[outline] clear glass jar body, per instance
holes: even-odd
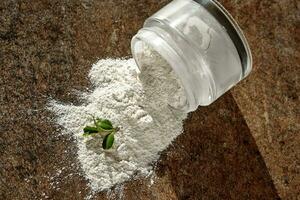
[[[252,59],[250,50],[247,42],[240,28],[227,11],[215,0],[174,0],[145,21],[143,28],[132,38],[132,50],[133,56],[140,68],[143,65],[144,51],[149,45],[164,58],[168,62],[179,78],[185,90],[187,102],[183,109],[187,111],[194,111],[199,105],[204,106],[210,104],[249,74],[252,68]]]

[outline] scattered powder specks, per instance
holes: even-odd
[[[175,92],[181,89],[179,84],[171,69],[163,59],[156,58],[156,67],[160,67],[160,70],[148,71],[139,71],[133,59],[107,59],[101,60],[94,64],[90,72],[89,77],[93,86],[93,91],[89,93],[83,93],[79,96],[83,101],[82,105],[77,106],[65,104],[52,100],[49,104],[49,109],[55,113],[57,117],[57,123],[63,127],[63,132],[74,136],[77,142],[78,150],[78,159],[93,191],[99,191],[108,189],[115,185],[130,179],[135,174],[146,176],[153,172],[151,166],[159,157],[159,153],[168,147],[168,146],[182,131],[182,121],[186,118],[186,113],[172,109],[168,103],[170,96],[179,95]],[[104,151],[102,148],[102,139],[100,137],[83,137],[83,128],[87,125],[93,124],[90,115],[111,120],[114,125],[120,127],[120,131],[116,133],[113,149]]]

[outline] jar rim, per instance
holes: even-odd
[[[228,34],[235,46],[239,55],[242,65],[243,72],[243,76],[245,77],[249,74],[252,69],[252,56],[250,48],[245,36],[238,24],[232,16],[218,1],[214,0],[192,0],[197,3],[198,3],[202,6],[221,24],[226,30]]]

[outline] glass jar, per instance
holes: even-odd
[[[174,0],[146,20],[142,29],[133,37],[131,45],[133,56],[138,66],[142,68],[145,57],[143,51],[150,46],[168,62],[179,78],[184,89],[187,101],[185,106],[182,109],[186,111],[191,111],[196,110],[198,106],[205,106],[210,104],[248,75],[252,68],[252,58],[249,46],[241,30],[230,14],[215,0]]]

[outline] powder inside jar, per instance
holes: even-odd
[[[185,91],[182,85],[180,80],[174,71],[166,60],[158,53],[153,49],[145,44],[144,49],[142,55],[138,55],[140,59],[139,65],[141,73],[139,74],[139,78],[142,83],[144,89],[148,99],[152,101],[153,107],[157,102],[165,104],[170,106],[176,109],[182,109],[187,103],[187,99],[185,95]]]

